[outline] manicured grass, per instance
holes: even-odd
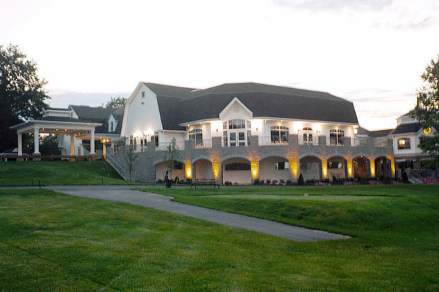
[[[156,192],[168,192],[180,200],[187,198],[207,205],[213,199],[222,206],[231,199],[235,209],[244,208],[251,209],[262,217],[275,216],[274,207],[262,205],[277,203],[278,208],[289,208],[298,203],[299,209],[280,212],[290,220],[342,231],[357,236],[347,240],[301,243],[176,215],[127,204],[67,196],[44,190],[0,190],[0,286],[0,291],[439,291],[439,203],[437,186],[416,188],[379,186],[354,188],[223,188],[219,191],[206,188],[196,191],[183,188],[149,189]],[[266,199],[265,196],[303,196],[303,189],[310,195],[303,199]],[[341,193],[354,198],[358,194],[366,197],[357,200],[331,199]],[[309,212],[298,219],[295,212],[307,207]],[[243,193],[252,196],[248,199],[242,198]],[[241,196],[235,199],[231,198],[234,194]],[[342,222],[334,222],[337,216]],[[321,195],[318,200],[312,198]]]
[[[108,184],[127,184],[132,182],[125,182],[114,169],[105,162],[99,161],[88,162],[84,161],[71,162],[67,161],[30,161],[26,162],[20,161],[12,162],[0,162],[0,186],[19,186],[44,185],[85,185]]]

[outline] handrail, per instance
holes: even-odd
[[[111,155],[107,155],[107,161],[119,174],[124,180],[127,180],[124,174],[124,170],[120,165]]]

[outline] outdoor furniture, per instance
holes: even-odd
[[[192,182],[191,187],[191,189],[193,185],[194,186],[196,190],[197,184],[198,186],[209,185],[213,185],[214,189],[216,187],[220,188],[220,185],[214,180],[216,179],[194,179]]]

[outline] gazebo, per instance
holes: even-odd
[[[70,135],[70,155],[74,156],[74,143],[75,137],[81,137],[90,140],[90,153],[91,155],[95,154],[95,128],[102,125],[101,123],[97,123],[82,121],[77,119],[66,117],[54,117],[48,116],[40,119],[30,120],[11,127],[13,129],[17,129],[18,141],[18,156],[22,156],[23,142],[22,133],[34,134],[34,155],[40,155],[39,144],[39,134],[47,134]]]

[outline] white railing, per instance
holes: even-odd
[[[288,141],[273,141],[271,138],[271,136],[264,136],[262,137],[262,141],[261,145],[288,145]]]
[[[194,147],[198,149],[201,148],[212,148],[212,140],[210,139],[206,139],[201,142],[203,143],[195,144],[195,141],[193,141],[194,143]]]
[[[172,143],[170,142],[159,142],[157,148],[156,146],[156,151],[163,151],[168,149],[168,146]],[[176,148],[177,146],[178,150],[183,150],[185,149],[184,145],[184,141],[177,141],[176,144]]]
[[[387,138],[384,139],[380,138],[375,138],[374,141],[374,147],[387,147]]]
[[[303,136],[299,135],[298,138],[298,144],[301,145],[319,145],[318,138],[318,136],[315,137],[314,136],[312,141],[304,141]]]

